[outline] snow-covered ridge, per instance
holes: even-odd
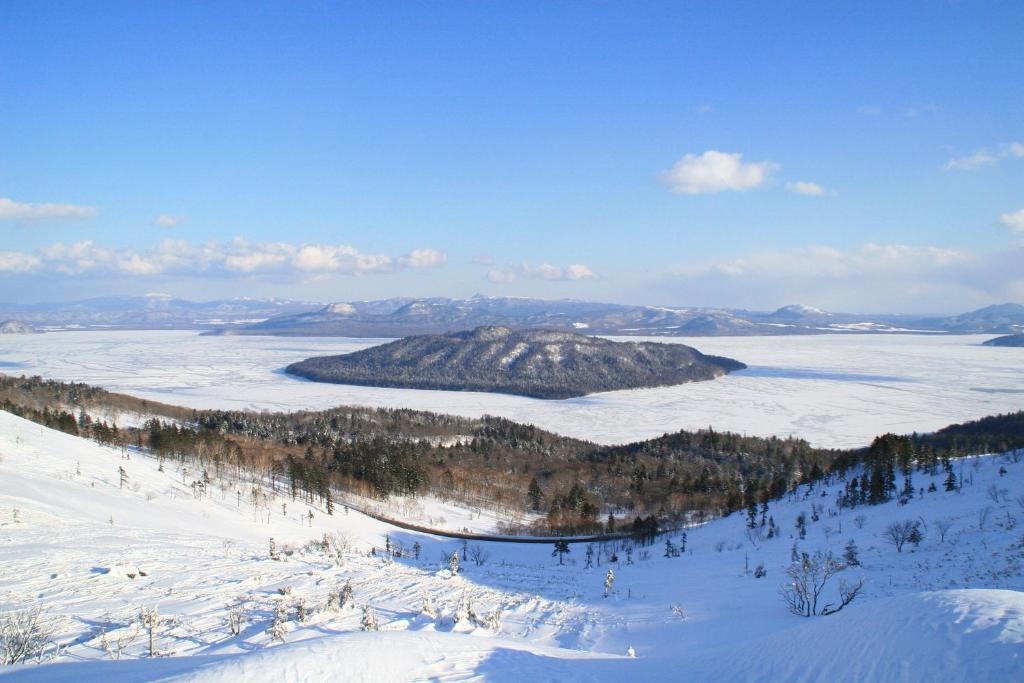
[[[54,621],[56,641],[67,646],[55,664],[0,670],[2,681],[295,680],[663,680],[681,675],[692,681],[904,680],[908,681],[1019,680],[1024,632],[1024,552],[1018,487],[1024,473],[1024,455],[975,457],[953,463],[959,490],[944,491],[945,473],[914,472],[915,495],[908,503],[851,508],[835,507],[842,481],[804,487],[766,510],[780,532],[774,539],[750,532],[741,513],[689,531],[682,554],[664,558],[665,539],[627,554],[623,545],[594,546],[593,566],[588,566],[585,545],[574,545],[561,566],[549,546],[472,545],[457,577],[448,571],[448,559],[462,544],[399,530],[340,507],[332,517],[279,491],[266,513],[255,514],[246,492],[214,482],[199,496],[189,484],[197,475],[137,454],[131,456],[0,413],[0,612],[34,598]],[[867,580],[858,601],[832,617],[802,618],[789,614],[777,595],[793,550],[843,553],[852,540],[860,566],[846,568],[839,577]],[[884,539],[887,525],[901,519],[921,522],[925,538],[898,551]],[[154,608],[164,617],[154,643],[161,658],[147,659],[147,639],[132,631],[140,608]],[[227,606],[244,595],[249,620],[236,636],[229,632]],[[336,556],[306,542],[339,533],[349,548]],[[278,605],[286,606],[285,644],[275,643],[268,632]],[[348,581],[356,608],[327,608],[327,600]],[[380,631],[360,631],[363,604],[376,613]],[[467,602],[481,619],[452,623]],[[806,538],[801,539],[793,522],[801,512],[808,516]],[[602,585],[610,568],[615,578],[607,599]],[[403,557],[384,557],[388,545],[403,548]],[[272,560],[267,549],[273,535],[281,560]],[[479,566],[471,559],[477,546],[487,556]],[[497,609],[500,626],[481,625]],[[435,617],[423,613],[424,597],[434,606]],[[300,600],[306,608],[305,622],[295,617]],[[669,537],[677,549],[683,543],[677,531]],[[112,658],[118,643],[124,644],[119,661]]]

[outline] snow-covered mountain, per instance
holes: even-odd
[[[340,301],[328,304],[277,299],[238,298],[196,302],[159,294],[132,297],[105,297],[65,303],[25,304],[0,304],[0,319],[17,319],[41,329],[199,329],[221,334],[293,336],[400,337],[416,334],[437,334],[494,325],[522,328],[547,328],[584,331],[589,334],[653,336],[726,336],[904,332],[1011,333],[1024,330],[1024,305],[1004,304],[945,318],[898,315],[873,315],[830,312],[804,304],[787,305],[771,312],[695,307],[666,307],[476,295],[467,299],[401,297],[368,301]]]
[[[999,313],[981,311],[952,318],[940,319],[893,315],[865,315],[828,312],[811,306],[796,304],[782,307],[770,313],[709,308],[676,308],[596,303],[571,300],[549,300],[478,296],[467,299],[393,299],[380,302],[352,302],[331,304],[314,311],[278,316],[258,323],[225,327],[216,333],[224,334],[299,336],[399,337],[422,334],[438,334],[487,326],[503,326],[517,328],[544,328],[584,331],[588,334],[655,336],[727,336],[849,333],[938,332],[1002,332],[1024,327],[1024,307],[1017,313],[1013,305],[994,307]]]
[[[8,318],[17,319],[39,329],[208,329],[234,325],[249,324],[276,316],[293,314],[322,308],[324,304],[277,299],[262,300],[243,297],[196,302],[157,293],[141,296],[105,297],[62,303],[22,304],[0,303],[0,319]]]
[[[232,480],[231,472],[201,474],[136,452],[98,445],[0,412],[0,611],[38,605],[51,635],[44,663],[0,668],[0,681],[93,681],[556,680],[831,681],[1018,681],[1024,668],[1024,557],[1017,486],[1024,474],[1024,453],[954,460],[955,487],[946,491],[947,473],[914,471],[912,499],[849,509],[836,506],[841,480],[803,488],[776,502],[753,518],[738,514],[657,539],[651,546],[615,544],[573,545],[561,564],[549,544],[469,543],[464,560],[461,542],[395,528],[338,505],[333,514],[294,498],[285,489]],[[824,589],[821,600],[836,605],[841,579],[849,586],[864,580],[863,592],[850,606],[828,617],[793,616],[778,597],[794,555],[831,551],[845,566]],[[888,525],[904,521],[916,525],[922,537],[897,548],[887,540]],[[461,570],[454,576],[449,569],[451,553],[459,553]],[[139,611],[155,626],[151,645]],[[337,606],[346,584],[352,587],[347,606]],[[804,537],[793,523],[802,514],[806,521]]]

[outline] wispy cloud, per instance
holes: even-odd
[[[1002,250],[984,251],[934,246],[868,243],[857,248],[844,250],[825,245],[756,252],[736,258],[678,265],[666,279],[653,285],[662,297],[669,293],[685,293],[685,297],[699,296],[701,303],[726,306],[770,308],[782,304],[802,301],[813,291],[816,303],[837,310],[882,311],[900,310],[922,312],[974,307],[1001,300],[1019,300],[1024,297],[1024,274],[1018,266],[1024,257],[1024,247],[1014,246]]]
[[[546,263],[542,263],[538,265],[522,264],[489,271],[487,275],[488,280],[497,283],[507,283],[522,279],[536,279],[550,281],[572,281],[593,279],[598,276],[590,267],[584,264],[572,264],[562,267]]]
[[[0,221],[11,221],[34,222],[52,220],[66,220],[85,219],[94,217],[97,213],[96,207],[63,203],[33,203],[19,202],[6,198],[0,198]]]
[[[176,215],[165,213],[161,213],[154,219],[153,224],[158,227],[162,227],[166,228],[175,227],[187,221],[187,217],[182,215]]]
[[[994,151],[984,148],[978,150],[971,154],[950,159],[941,168],[946,171],[972,171],[987,167],[995,166],[1001,159],[1010,158],[1024,158],[1024,144],[1017,142],[1010,142],[999,145]]]
[[[813,182],[805,181],[792,181],[785,184],[786,191],[807,196],[824,196],[830,193],[821,185]]]
[[[727,153],[714,150],[709,150],[699,155],[687,154],[677,161],[671,168],[660,175],[661,180],[673,193],[690,194],[710,194],[726,191],[745,191],[763,185],[770,175],[778,169],[779,165],[770,161],[756,162],[744,162],[740,153]]]
[[[357,275],[392,272],[399,269],[438,267],[446,261],[444,252],[426,248],[414,250],[405,256],[395,257],[379,254],[366,254],[349,245],[295,244],[279,242],[253,242],[240,237],[227,242],[213,241],[195,244],[182,240],[165,240],[156,246],[145,250],[106,247],[89,241],[67,244],[59,242],[39,248],[33,253],[14,251],[0,252],[0,273],[35,273],[71,276],[102,275],[152,276],[164,274],[183,275],[240,276],[272,275],[301,278],[318,275]]]
[[[942,168],[947,171],[953,170],[968,171],[975,170],[989,166],[994,166],[997,162],[997,158],[984,150],[980,150],[972,154],[951,159],[944,164]]]

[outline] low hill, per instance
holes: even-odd
[[[37,331],[31,326],[19,320],[7,320],[5,321],[0,321],[0,335],[17,334],[32,334]]]
[[[1019,334],[1014,334],[998,337],[985,341],[983,344],[987,346],[1008,347],[1024,347],[1024,333]]]
[[[497,326],[484,326],[470,331],[436,335],[413,336],[351,354],[310,358],[288,366],[287,372],[317,381],[372,386],[509,393],[548,399],[570,398],[596,392],[671,385],[712,379],[747,366],[733,359],[705,355],[690,346],[647,342],[618,342],[556,330],[518,330]]]

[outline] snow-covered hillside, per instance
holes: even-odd
[[[960,491],[944,491],[945,472],[914,474],[915,497],[908,503],[838,510],[835,498],[843,483],[804,489],[767,509],[781,534],[769,540],[740,513],[688,531],[684,552],[665,558],[665,537],[627,553],[623,545],[592,546],[594,567],[587,567],[587,545],[574,544],[561,565],[549,545],[471,544],[457,576],[448,571],[450,554],[462,551],[462,543],[401,530],[338,507],[332,517],[278,492],[264,491],[271,515],[249,504],[253,492],[211,482],[204,491],[191,485],[202,473],[178,471],[168,460],[162,473],[156,460],[87,442],[0,412],[0,611],[37,603],[51,622],[60,651],[53,662],[0,668],[0,681],[299,680],[623,680],[818,680],[995,681],[1024,679],[1024,505],[1024,459],[1001,455],[955,462]],[[778,594],[793,552],[831,551],[840,558],[852,539],[861,564],[844,569],[827,588],[824,599],[834,603],[840,579],[866,581],[861,597],[837,615],[803,618],[789,614]],[[883,538],[890,522],[918,521],[925,538],[897,550]],[[137,625],[140,608],[159,610],[152,660],[147,636]],[[281,644],[269,632],[279,607],[284,615]],[[806,538],[800,540],[794,521],[801,512],[807,517]],[[367,614],[376,616],[380,631],[361,631]],[[336,606],[347,582],[353,591],[347,607]],[[246,617],[233,636],[228,622],[243,613]],[[609,568],[615,576],[607,598],[604,585]],[[403,548],[402,557],[390,557],[386,545]],[[319,542],[326,533],[332,541],[326,551]],[[677,549],[683,542],[676,532],[669,537]],[[488,555],[478,566],[471,555]]]

